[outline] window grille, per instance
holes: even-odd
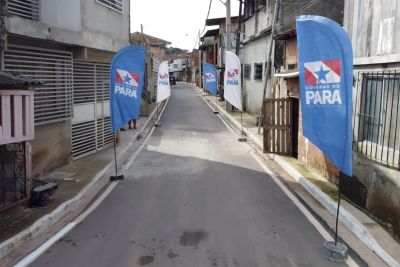
[[[25,142],[20,142],[16,143],[12,143],[0,145],[0,210],[7,208],[20,202],[28,197],[28,194],[26,188],[27,181],[26,176],[26,168],[27,164],[26,153],[26,149]]]
[[[5,71],[13,72],[43,83],[44,84],[35,88],[34,106],[35,116],[35,125],[42,124],[58,121],[65,120],[72,116],[72,53],[67,51],[47,49],[9,44],[7,50],[4,55],[4,65]]]
[[[40,16],[39,9],[39,0],[9,0],[8,3],[8,12],[13,15],[32,20],[34,20],[38,21]]]
[[[244,79],[250,79],[251,71],[251,65],[249,64],[245,64],[244,67],[244,73],[243,75]]]
[[[261,80],[262,78],[262,74],[263,64],[261,63],[255,63],[254,66],[254,79],[257,80]]]
[[[353,104],[353,150],[370,159],[391,167],[398,168],[400,159],[399,153],[400,149],[400,73],[393,71],[391,72],[360,72],[358,75],[355,97],[355,101]]]
[[[111,131],[111,122],[109,114],[109,102],[110,98],[109,77],[110,68],[108,64],[103,64],[79,61],[74,61],[74,69],[73,73],[74,81],[73,83],[74,87],[73,101],[74,107],[87,107],[86,112],[85,119],[77,121],[73,119],[72,126],[72,158],[75,160],[94,153],[108,147],[113,144],[113,135]],[[79,116],[83,114],[74,114],[74,118]]]
[[[111,9],[112,9],[121,13],[123,12],[123,0],[96,0],[96,2],[101,4]]]

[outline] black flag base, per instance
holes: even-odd
[[[242,142],[247,142],[247,138],[246,137],[242,137],[237,139],[239,140],[237,141]]]
[[[124,179],[124,175],[117,175],[113,176],[110,176],[110,180],[111,182],[114,181],[123,180]]]
[[[332,261],[341,262],[345,260],[347,258],[348,254],[348,248],[345,244],[338,242],[337,241],[335,246],[335,241],[325,241],[324,244],[323,253],[323,257],[327,259]]]
[[[215,110],[214,112],[213,110],[213,114],[219,114],[219,112]]]

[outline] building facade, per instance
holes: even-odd
[[[35,0],[29,1],[7,0],[8,14],[5,18],[7,45],[3,53],[1,67],[3,71],[16,73],[43,83],[35,89],[34,115],[36,137],[32,142],[32,156],[33,176],[39,176],[45,172],[67,163],[100,150],[112,144],[112,136],[110,128],[109,99],[109,75],[110,63],[115,52],[129,44],[129,0],[98,0],[94,1],[72,0]]]
[[[130,34],[130,42],[133,44],[146,45],[151,54],[151,56],[161,62],[167,59],[166,51],[167,47],[167,46],[171,44],[171,42],[152,36],[138,32],[135,32]]]
[[[384,223],[396,236],[400,239],[400,82],[400,33],[396,30],[400,22],[400,8],[395,0],[375,1],[345,0],[345,7],[344,26],[352,42],[354,61],[353,104],[353,179],[347,182],[346,196]]]
[[[271,29],[273,17],[273,12],[275,1],[267,0],[269,1],[250,0],[244,2],[243,22],[241,24],[241,29],[244,33],[243,47],[240,52],[243,66],[242,68],[243,78],[243,99],[242,101],[244,110],[251,113],[260,113],[262,106],[264,90],[267,75],[265,75],[266,62],[268,61],[269,47],[271,40]],[[266,97],[271,97],[271,92],[269,89],[266,93]]]

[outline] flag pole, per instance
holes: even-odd
[[[344,175],[341,171],[339,175],[338,190],[338,200],[336,217],[335,230],[335,234],[334,241],[328,241],[324,242],[324,246],[323,257],[332,261],[344,261],[345,259],[348,255],[348,247],[344,244],[340,242],[338,242],[338,224],[340,211],[341,189],[341,180]]]
[[[156,127],[161,127],[161,123],[159,121],[159,104],[158,102],[156,107],[157,111],[156,122],[154,125]]]
[[[114,176],[110,176],[110,181],[124,180],[122,179],[124,179],[124,175],[123,174],[119,175],[118,174],[117,160],[116,145],[116,134],[114,131],[114,156],[115,170],[115,174]]]
[[[338,229],[339,213],[340,208],[341,192],[341,179],[339,176],[338,189],[338,199],[337,212],[336,217],[335,234],[335,246],[337,246],[338,233]]]
[[[243,125],[242,116],[243,112],[241,111],[240,115],[241,123],[241,138],[238,139],[239,142],[247,142],[247,138],[245,137],[244,136]]]

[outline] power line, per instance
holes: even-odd
[[[210,0],[207,14],[206,20],[209,18],[210,11],[212,3],[212,0]],[[202,35],[203,34],[206,27],[206,21],[205,23],[203,29],[200,35]]]
[[[296,16],[301,15],[302,15],[303,12],[309,9],[315,5],[319,2],[321,1],[319,0],[313,0],[315,1],[308,2],[308,4],[302,7],[298,10],[296,10],[293,12],[289,14],[282,20],[276,25],[279,26],[280,26],[290,21],[296,17]]]

